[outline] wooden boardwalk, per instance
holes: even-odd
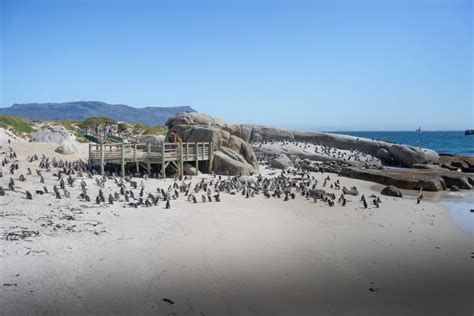
[[[184,175],[183,164],[186,162],[195,162],[196,171],[198,170],[199,162],[208,161],[209,173],[212,169],[213,155],[214,148],[213,143],[206,143],[200,142],[198,143],[162,143],[158,145],[154,145],[149,143],[135,143],[131,144],[123,143],[89,144],[89,166],[100,166],[100,175],[104,174],[104,168],[106,164],[121,165],[121,175],[124,176],[127,164],[135,164],[138,173],[139,165],[144,165],[150,175],[152,165],[160,165],[162,178],[167,176],[165,171],[169,164],[173,164],[178,171],[179,175]]]

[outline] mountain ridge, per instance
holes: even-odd
[[[110,104],[100,101],[71,101],[73,102],[53,103],[55,102],[41,103],[16,103],[9,107],[5,108],[0,108],[0,115],[10,115],[23,117],[32,120],[83,120],[93,116],[106,117],[117,120],[136,124],[159,125],[164,124],[169,117],[181,112],[195,112],[195,110],[189,106],[169,107],[155,107],[149,106],[141,108],[132,107],[124,104]]]

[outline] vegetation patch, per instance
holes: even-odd
[[[79,123],[78,124],[79,127],[83,129],[95,128],[96,125],[102,126],[102,127],[108,124],[112,125],[118,123],[114,120],[109,118],[103,117],[90,117]]]
[[[12,116],[8,116],[0,115],[0,127],[3,128],[10,130],[16,135],[19,136],[29,135],[34,131],[32,122],[26,119],[20,117]]]
[[[133,134],[138,135],[162,135],[166,134],[168,129],[165,125],[150,126],[143,124],[135,124],[133,130]]]

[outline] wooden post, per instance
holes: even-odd
[[[125,154],[124,145],[122,142],[121,147],[121,176],[124,177],[125,177]]]
[[[89,167],[92,167],[92,158],[91,154],[92,150],[92,145],[93,144],[89,143],[89,157],[88,161]]]
[[[151,171],[151,164],[150,160],[151,148],[151,143],[147,143],[147,172],[150,177]]]
[[[105,154],[104,151],[104,145],[102,142],[100,145],[100,175],[103,175],[104,173]]]
[[[195,144],[195,161],[196,175],[200,174],[199,173],[199,152],[198,147],[199,149],[199,144],[197,141]]]
[[[162,145],[162,166],[161,171],[163,180],[165,177],[166,179],[166,173],[165,168],[166,170],[166,165],[165,148],[165,144],[163,140]]]
[[[189,144],[190,143],[186,142],[186,161],[190,160],[189,159]]]
[[[180,142],[179,145],[179,165],[180,167],[179,174],[181,177],[184,176],[184,162],[183,143]]]
[[[213,161],[213,142],[210,142],[209,145],[208,161],[209,171],[207,172],[212,173]]]
[[[136,172],[138,175],[139,171],[139,162],[137,160],[137,143],[134,143],[134,160],[136,164]]]

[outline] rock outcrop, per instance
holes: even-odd
[[[250,175],[256,172],[256,171],[251,165],[240,159],[237,159],[240,157],[233,154],[230,155],[224,151],[216,151],[214,154],[213,170],[218,174],[239,175],[246,175],[244,176]]]
[[[55,150],[55,152],[65,155],[69,155],[77,153],[78,151],[75,145],[76,142],[63,127],[56,125],[43,125],[40,129],[32,133],[31,137],[31,141],[36,142],[43,142],[54,143],[59,145]]]
[[[164,135],[140,135],[136,137],[137,142],[140,143],[150,143],[154,145],[158,145],[162,143],[165,137]]]
[[[184,174],[187,175],[198,175],[200,174],[199,170],[197,170],[195,166],[194,166],[189,163],[184,163],[183,166],[184,170]]]
[[[246,141],[252,143],[267,141],[294,141],[311,143],[329,147],[350,150],[355,150],[381,159],[384,164],[405,167],[410,167],[415,164],[435,163],[439,163],[439,155],[433,150],[405,145],[397,144],[351,136],[317,132],[302,132],[285,129],[267,127],[256,125],[240,125],[234,127],[234,133]]]
[[[270,141],[272,142],[258,143],[253,145],[253,148],[257,155],[271,160],[274,157],[281,155],[286,155],[292,160],[307,160],[321,162],[328,166],[340,168],[347,166],[351,166],[371,168],[377,168],[382,165],[380,160],[376,157],[353,150],[344,150],[336,148],[331,148],[323,146],[312,144],[298,142],[280,141]]]
[[[75,145],[71,142],[64,142],[58,146],[55,150],[55,152],[65,155],[69,155],[77,153],[78,151]]]
[[[281,154],[276,157],[270,160],[270,166],[280,169],[285,169],[293,166],[294,165],[292,160],[286,155],[285,154]]]
[[[382,189],[381,194],[383,195],[395,197],[403,197],[403,196],[402,192],[396,187],[391,185],[389,186],[387,186]]]
[[[440,157],[440,165],[444,168],[451,170],[460,170],[463,172],[467,172],[471,173],[474,172],[474,156],[455,155],[441,154]]]
[[[52,143],[61,144],[65,142],[70,143],[73,141],[71,137],[63,128],[57,127],[43,127],[37,131],[36,131],[31,134],[31,140],[34,142],[47,142]]]
[[[385,168],[381,170],[377,169],[363,169],[352,167],[347,167],[342,170],[341,175],[347,177],[370,181],[386,185],[392,185],[402,189],[406,189],[417,190],[421,188],[426,191],[441,191],[454,185],[462,189],[471,189],[474,184],[474,173],[464,173],[452,171],[439,167],[436,169],[418,169],[396,168]]]
[[[217,174],[242,175],[249,175],[255,173],[258,169],[257,159],[251,145],[239,137],[233,134],[233,125],[223,120],[202,113],[192,112],[183,112],[169,118],[166,124],[170,132],[175,131],[184,142],[213,142],[215,147],[213,166],[213,171]]]

